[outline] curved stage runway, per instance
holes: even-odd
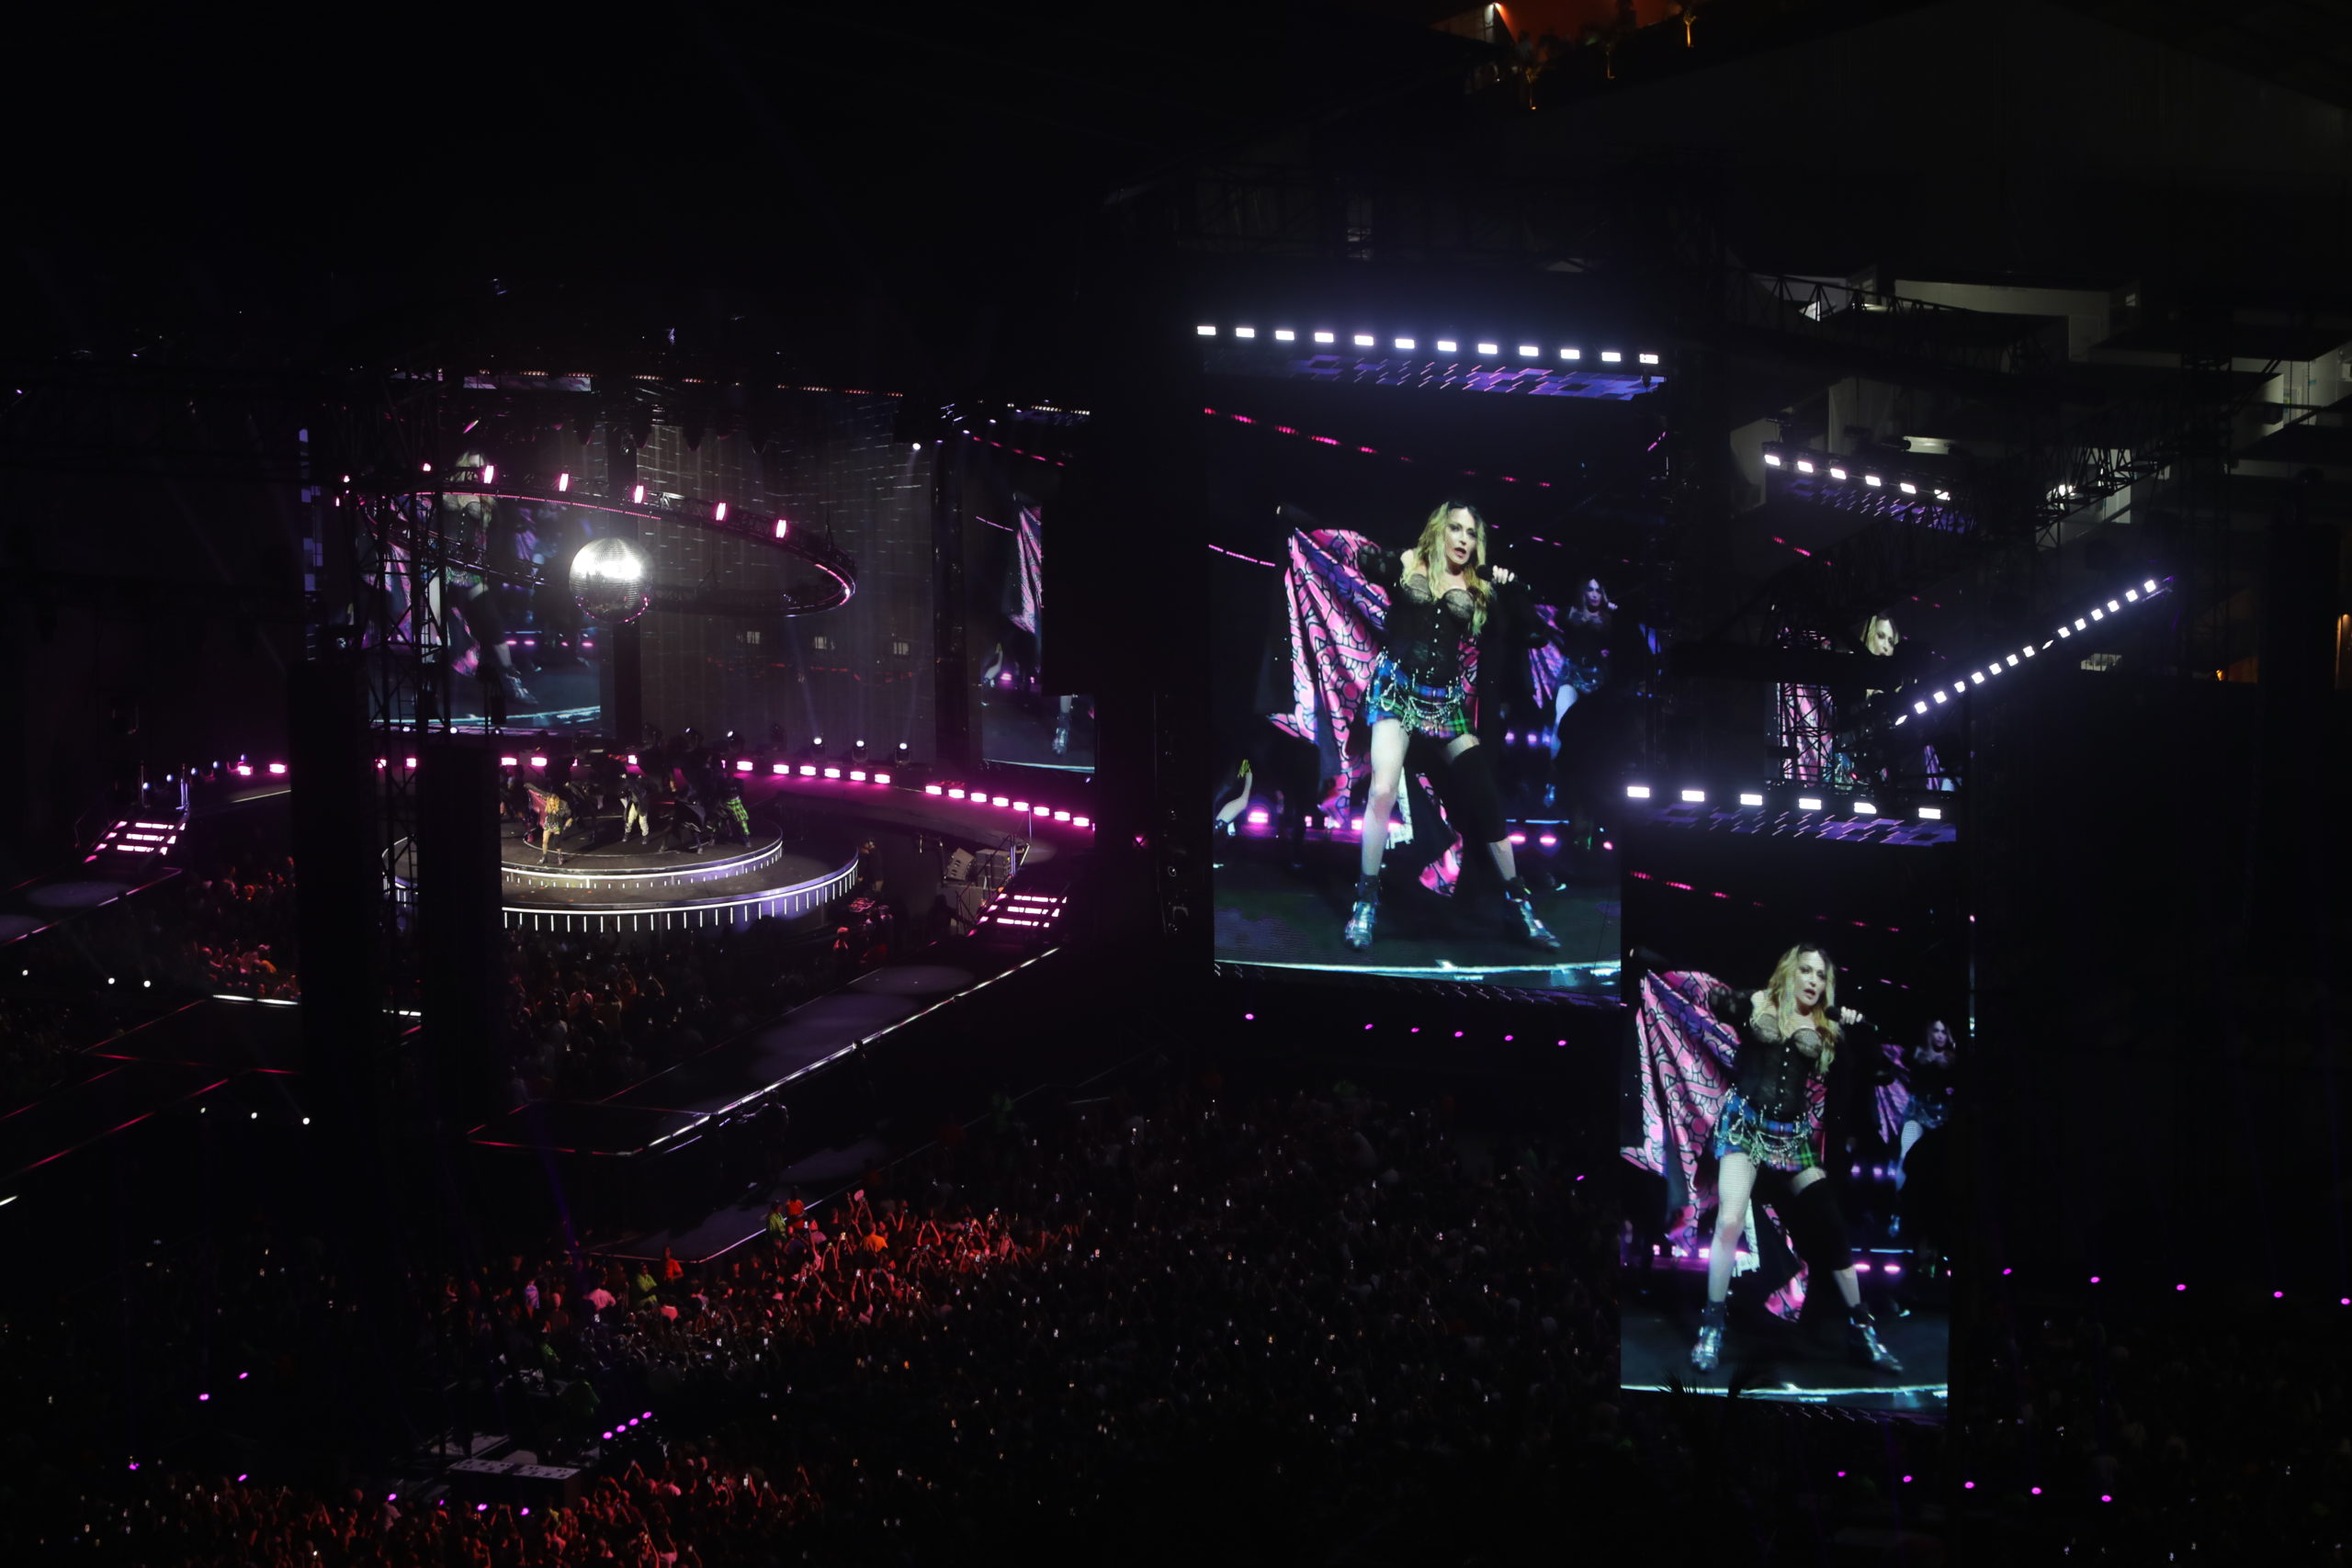
[[[855,885],[859,863],[855,852],[830,852],[812,845],[786,845],[774,831],[755,831],[751,844],[715,845],[700,851],[660,852],[612,840],[578,852],[561,852],[543,863],[538,850],[523,842],[520,829],[510,824],[501,830],[501,873],[507,927],[545,931],[647,932],[745,924],[762,917],[787,919],[819,910]],[[611,824],[590,824],[569,837],[582,837]]]

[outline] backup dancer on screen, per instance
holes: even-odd
[[[1827,1076],[1846,1028],[1865,1023],[1860,1013],[1836,1005],[1836,969],[1824,949],[1802,942],[1782,953],[1764,988],[1748,993],[1713,985],[1702,996],[1706,1010],[1739,1036],[1736,1084],[1723,1096],[1710,1149],[1717,1163],[1718,1212],[1708,1261],[1707,1301],[1690,1360],[1701,1371],[1713,1371],[1721,1358],[1736,1251],[1747,1228],[1750,1201],[1759,1193],[1784,1214],[1798,1254],[1812,1268],[1830,1271],[1847,1310],[1849,1347],[1881,1371],[1900,1372],[1902,1364],[1883,1345],[1861,1297],[1845,1222],[1820,1163],[1821,1123]]]
[[[1923,1138],[1944,1128],[1949,1123],[1957,1051],[1949,1023],[1939,1018],[1931,1021],[1920,1039],[1901,1058],[1897,1079],[1880,1091],[1881,1135],[1896,1144],[1896,1156],[1890,1171],[1901,1206],[1894,1231],[1917,1249],[1923,1231],[1914,1209],[1917,1195],[1905,1190],[1915,1168],[1913,1155]],[[1923,1233],[1935,1240],[1936,1223],[1930,1218]],[[1935,1207],[1932,1196],[1925,1207]]]
[[[1388,826],[1408,761],[1435,779],[1447,815],[1466,843],[1485,843],[1529,942],[1554,952],[1560,944],[1534,912],[1531,892],[1518,874],[1498,794],[1487,759],[1472,729],[1476,642],[1498,605],[1498,591],[1513,588],[1516,579],[1505,569],[1487,567],[1487,525],[1467,502],[1448,501],[1430,512],[1414,546],[1395,553],[1366,545],[1358,554],[1357,567],[1371,582],[1387,591],[1387,606],[1364,708],[1371,773],[1364,811],[1359,880],[1343,938],[1351,948],[1366,949],[1374,940]]]
[[[1563,749],[1563,731],[1569,712],[1581,698],[1591,696],[1606,681],[1609,643],[1616,606],[1597,577],[1586,580],[1574,603],[1557,615],[1560,669],[1557,685],[1552,697],[1547,752],[1555,773]],[[1557,781],[1547,783],[1543,795],[1547,809],[1558,804]]]

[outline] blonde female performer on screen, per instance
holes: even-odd
[[[1395,553],[1366,545],[1356,564],[1368,580],[1388,591],[1388,604],[1363,716],[1369,731],[1370,786],[1363,815],[1359,881],[1343,937],[1350,947],[1362,950],[1373,942],[1388,824],[1408,763],[1435,779],[1447,816],[1465,843],[1484,843],[1530,943],[1555,952],[1560,943],[1537,917],[1529,889],[1518,874],[1492,771],[1473,729],[1471,681],[1477,641],[1498,607],[1498,591],[1512,589],[1517,579],[1507,569],[1487,567],[1487,525],[1466,502],[1447,501],[1430,513],[1413,547]]]
[[[1697,1371],[1712,1371],[1721,1358],[1734,1257],[1747,1227],[1749,1203],[1759,1192],[1785,1217],[1797,1251],[1809,1266],[1830,1273],[1847,1310],[1849,1344],[1855,1356],[1884,1372],[1900,1372],[1902,1363],[1882,1344],[1873,1319],[1864,1307],[1844,1220],[1819,1161],[1821,1091],[1847,1030],[1865,1024],[1860,1013],[1836,1005],[1836,967],[1824,949],[1802,942],[1782,953],[1764,988],[1746,993],[1713,986],[1704,998],[1708,1012],[1738,1034],[1737,1081],[1724,1095],[1712,1137],[1712,1152],[1718,1163],[1718,1208],[1709,1260],[1706,1304],[1690,1359]]]

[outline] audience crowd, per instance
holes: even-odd
[[[192,871],[152,895],[163,905],[152,912],[163,930],[183,933],[164,960],[164,976],[177,984],[219,993],[287,999],[300,996],[295,960],[298,937],[294,864],[291,856],[280,854],[230,863],[212,875]]]
[[[511,1054],[509,1097],[514,1103],[553,1096],[596,1099],[692,1056],[840,983],[835,957],[825,942],[764,917],[745,927],[691,933],[690,940],[627,943],[610,935],[509,932],[507,1038]]]
[[[1990,1542],[2020,1561],[2341,1561],[2352,1485],[2345,1358],[2331,1325],[2282,1300],[2258,1323],[2186,1296],[2099,1310],[1984,1281],[1951,1427],[1740,1400],[1618,1394],[1609,1200],[1556,1143],[1435,1103],[1394,1106],[1351,1088],[1229,1096],[1214,1072],[1184,1081],[1148,1074],[1118,1093],[1028,1112],[1011,1100],[835,1198],[778,1204],[766,1234],[706,1265],[601,1256],[597,1238],[447,1272],[409,1262],[390,1311],[316,1237],[235,1224],[53,1298],[24,1293],[0,1310],[0,1384],[10,1410],[0,1509],[31,1541],[17,1560],[258,1564],[707,1564],[919,1560],[989,1540],[1047,1559],[1076,1540],[1118,1540],[1128,1557],[1463,1561],[1539,1529],[1618,1543],[1702,1527],[1759,1559],[1938,1558],[1946,1541]],[[510,937],[513,1093],[596,1096],[684,1059],[834,983],[838,956],[768,923],[665,946],[579,937]],[[289,862],[252,848],[28,945],[0,1007],[0,1085],[20,1104],[148,1004],[187,987],[289,996],[296,930]],[[328,1483],[279,1443],[222,1468],[220,1433],[95,1485],[98,1427],[131,1451],[214,1396],[290,1430],[345,1402],[345,1377],[363,1357],[385,1362],[418,1429],[505,1431],[534,1456],[591,1473],[575,1504],[480,1508],[431,1475]],[[49,1449],[62,1410],[87,1415],[80,1448]],[[660,1419],[608,1438],[626,1414]]]
[[[573,1506],[475,1506],[424,1476],[344,1490],[150,1469],[40,1513],[37,1546],[139,1563],[747,1563],[919,1560],[985,1540],[1046,1558],[1080,1540],[1119,1540],[1129,1558],[1484,1561],[1531,1528],[1611,1545],[1690,1528],[1803,1560],[1939,1560],[1947,1540],[1988,1541],[2022,1561],[2140,1561],[2191,1550],[2225,1560],[2335,1560],[2352,1476],[2342,1359],[2323,1330],[2298,1317],[2250,1334],[2177,1309],[2126,1321],[1996,1292],[1984,1311],[1998,1344],[1956,1414],[1957,1428],[1703,1396],[1623,1397],[1615,1390],[1608,1223],[1597,1188],[1544,1138],[1476,1129],[1447,1102],[1399,1109],[1351,1089],[1227,1099],[1207,1078],[1053,1108],[1027,1125],[1012,1102],[828,1202],[779,1202],[763,1235],[704,1266],[555,1249],[432,1278],[417,1351],[433,1382],[457,1386],[452,1428],[506,1431],[544,1461],[588,1464],[594,1478]],[[156,1377],[244,1360],[290,1387],[320,1381],[304,1343],[344,1298],[318,1242],[269,1242],[255,1270],[215,1261],[138,1279],[130,1296]],[[27,1395],[64,1365],[106,1365],[88,1347],[12,1373]],[[67,1340],[103,1332],[88,1321],[40,1329]],[[607,1439],[623,1417],[650,1410],[659,1420]]]

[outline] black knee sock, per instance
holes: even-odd
[[[1843,1217],[1830,1179],[1825,1179],[1810,1185],[1793,1198],[1789,1213],[1789,1227],[1798,1253],[1810,1268],[1834,1272],[1852,1266],[1853,1258]]]
[[[1507,830],[1502,808],[1484,745],[1472,745],[1452,759],[1448,765],[1442,788],[1445,808],[1453,827],[1468,843],[1486,845],[1503,840]]]

